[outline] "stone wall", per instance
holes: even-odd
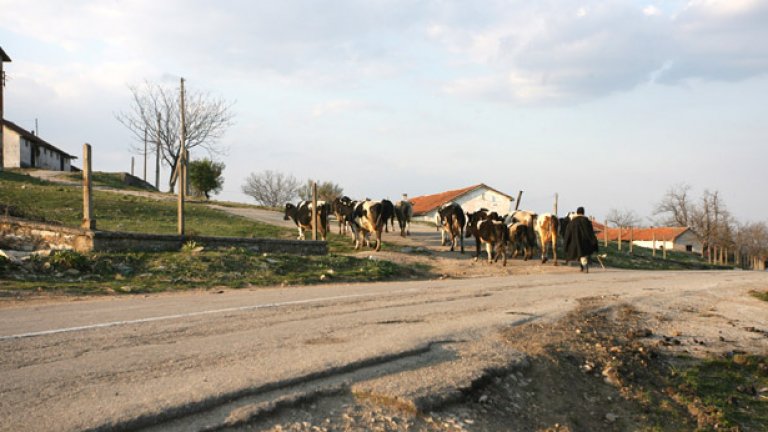
[[[301,255],[327,255],[327,243],[323,241],[307,241],[260,238],[243,238],[204,236],[188,236],[183,239],[176,235],[149,234],[120,232],[94,231],[35,222],[9,217],[0,217],[0,249],[26,250],[27,251],[45,249],[72,249],[79,252],[102,251],[172,251],[179,250],[185,242],[192,241],[205,248],[242,247],[256,252],[283,253]]]

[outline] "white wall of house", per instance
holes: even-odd
[[[20,135],[3,126],[3,143],[4,153],[3,166],[6,168],[17,168],[21,167],[21,154],[20,152],[23,145],[19,146],[20,139]]]
[[[654,245],[654,241],[632,241],[635,246],[647,248],[651,249],[655,247],[658,250],[662,250],[664,247],[668,250],[674,250],[674,242],[670,241],[665,241],[657,240]]]

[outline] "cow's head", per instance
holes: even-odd
[[[287,203],[285,206],[284,220],[289,220],[292,215],[295,215],[296,210],[296,206],[291,203]]]

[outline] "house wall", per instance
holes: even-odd
[[[699,240],[694,233],[689,230],[686,231],[675,239],[675,244],[673,250],[686,251],[686,246],[691,244],[692,248],[692,252],[701,254],[703,248],[702,244]]]
[[[23,145],[19,146],[20,137],[19,135],[3,125],[3,141],[4,155],[3,166],[6,168],[17,168],[22,167],[21,163],[22,157],[20,150],[23,150]]]

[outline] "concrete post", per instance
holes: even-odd
[[[92,230],[96,229],[96,222],[93,213],[91,170],[91,145],[86,143],[83,146],[83,214],[82,227],[86,229]]]

